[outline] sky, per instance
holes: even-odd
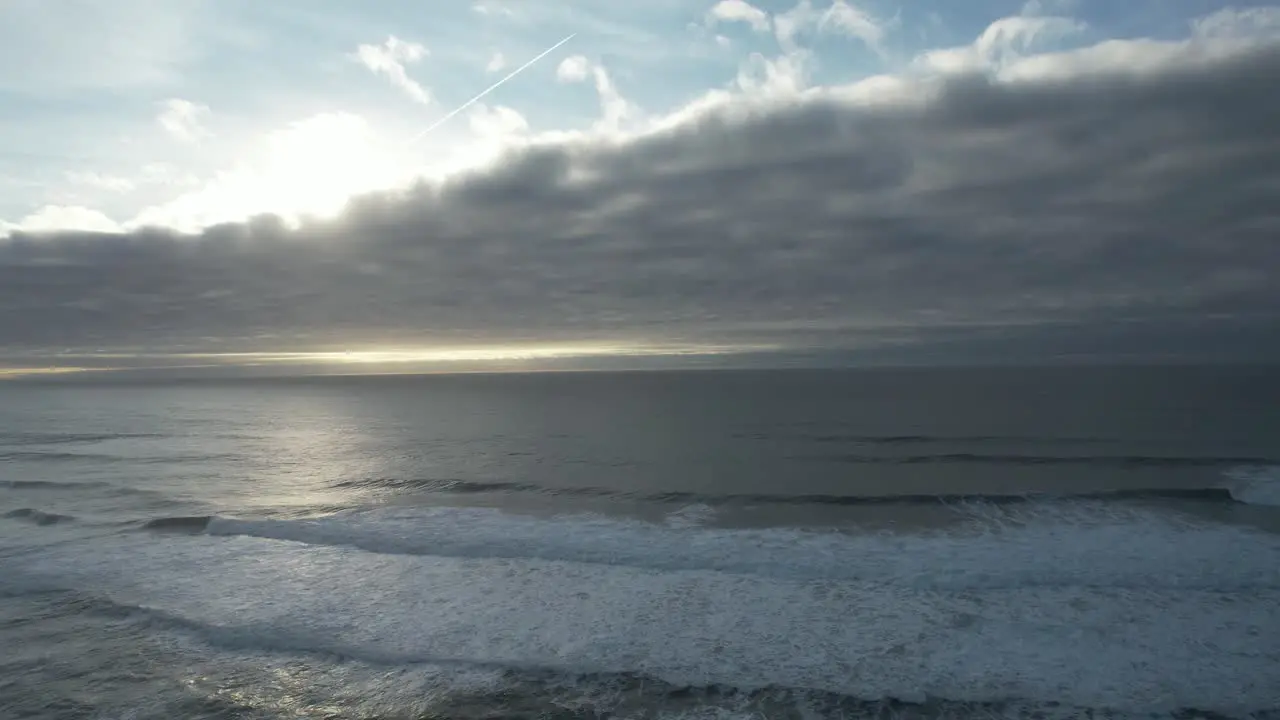
[[[839,358],[843,362],[954,362],[1121,359],[1272,361],[1280,354],[1280,5],[1183,0],[799,0],[496,0],[267,3],[247,0],[0,0],[0,369],[0,376],[50,368],[457,364],[600,358]]]

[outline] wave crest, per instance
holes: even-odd
[[[1073,502],[1006,506],[977,503],[955,507],[968,521],[952,529],[899,534],[787,528],[729,528],[705,526],[710,508],[692,505],[660,524],[592,515],[557,516],[551,519],[509,514],[492,508],[447,507],[350,511],[314,519],[248,519],[214,516],[156,518],[142,525],[147,531],[233,537],[355,549],[374,554],[486,559],[520,559],[631,567],[662,571],[705,570],[797,580],[857,580],[912,587],[951,590],[1000,587],[1053,586],[1095,586],[1131,588],[1196,587],[1209,589],[1280,588],[1280,538],[1247,528],[1196,523],[1188,519],[1101,503]]]
[[[1222,468],[1243,465],[1264,465],[1277,463],[1275,459],[1258,457],[1133,455],[1052,455],[981,453],[963,452],[891,456],[881,455],[847,454],[803,456],[792,456],[791,459],[874,465],[921,465],[970,464],[1032,466],[1079,466],[1129,468],[1138,467],[1167,468]]]
[[[3,516],[7,518],[26,520],[40,526],[45,526],[74,521],[75,517],[70,515],[48,512],[32,508],[21,508],[8,512]]]
[[[1235,501],[1248,504],[1280,507],[1280,466],[1271,465],[1236,468],[1225,473],[1230,480],[1226,490]]]
[[[178,516],[154,518],[143,523],[142,528],[147,531],[160,532],[197,534],[205,531],[216,516],[207,516]]]
[[[374,491],[409,491],[450,494],[512,493],[572,497],[605,498],[662,504],[718,506],[731,505],[827,505],[848,506],[879,505],[948,505],[978,503],[1002,505],[1076,500],[1105,501],[1176,500],[1217,502],[1244,501],[1228,487],[1146,488],[1047,494],[1042,493],[1004,494],[982,493],[858,495],[745,493],[715,494],[676,491],[648,493],[589,486],[555,487],[516,482],[433,479],[370,478],[337,482],[331,487]]]

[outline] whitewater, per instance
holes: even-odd
[[[506,717],[1280,717],[1280,476],[1265,437],[1227,428],[1192,445],[1165,427],[1134,423],[1138,402],[1111,404],[1131,425],[1070,433],[1046,420],[1032,434],[886,423],[876,432],[844,427],[792,377],[772,381],[794,407],[707,423],[675,399],[654,402],[654,379],[635,380],[631,405],[612,403],[628,425],[592,429],[593,418],[553,419],[544,399],[598,379],[523,386],[509,379],[427,384],[161,388],[125,395],[116,388],[63,396],[27,395],[28,411],[0,435],[0,561],[0,716],[61,718]],[[645,420],[645,412],[682,416],[702,434],[683,444]],[[810,460],[835,442],[841,455],[885,458],[883,463]],[[699,378],[675,377],[672,397],[710,393]],[[843,379],[867,403],[868,383]],[[1064,484],[1062,472],[1093,475]],[[953,461],[900,461],[950,455]]]

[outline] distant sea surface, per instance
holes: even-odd
[[[1255,367],[1060,368],[591,373],[131,382],[0,383],[0,718],[182,719],[186,718],[414,718],[1239,717],[1280,718],[1280,369]]]

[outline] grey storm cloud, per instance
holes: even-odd
[[[1266,45],[1166,65],[1000,81],[978,74],[915,79],[910,99],[865,101],[837,88],[790,99],[711,102],[641,136],[622,141],[583,137],[541,142],[512,152],[496,163],[444,181],[355,198],[339,218],[290,228],[274,216],[209,228],[195,237],[152,228],[121,234],[13,235],[0,242],[0,344],[8,348],[310,347],[346,343],[610,338],[779,342],[794,345],[856,346],[862,336],[900,343],[936,336],[953,345],[958,329],[976,328],[974,336],[1040,338],[1064,328],[1114,338],[1178,336],[1193,347],[1197,330],[1280,327],[1280,49]]]

